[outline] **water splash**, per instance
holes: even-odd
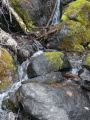
[[[52,24],[56,24],[60,22],[60,0],[57,0],[56,3],[55,8],[55,12],[52,20]]]

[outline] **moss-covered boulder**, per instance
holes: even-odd
[[[62,20],[64,21],[68,19],[80,22],[81,23],[86,26],[90,25],[90,2],[89,2],[86,0],[77,0],[75,1],[70,3],[67,8],[65,8],[64,12],[61,19]]]
[[[88,53],[85,59],[83,64],[86,68],[90,69],[90,53]]]
[[[84,46],[89,42],[90,42],[90,2],[89,2],[85,0],[78,0],[74,1],[68,4],[63,11],[62,17],[61,18],[62,22],[56,25],[58,31],[52,36],[50,36],[48,37],[48,41],[49,41],[47,45],[48,48],[61,49],[69,50],[73,50],[77,51],[78,50],[82,50],[80,51],[84,50]],[[58,27],[59,26],[61,27]]]
[[[27,69],[27,73],[29,78],[33,78],[37,76],[44,75],[44,74],[60,70],[65,69],[71,68],[70,64],[67,58],[64,54],[65,53],[59,52],[46,52],[38,56],[33,58],[30,62]]]
[[[62,49],[67,50],[76,50],[74,51],[82,50],[80,51],[84,50],[84,47],[81,45],[83,45],[89,41],[89,35],[88,37],[89,32],[87,31],[86,27],[81,24],[80,22],[76,22],[72,20],[68,20],[66,21],[62,21],[64,22],[60,23],[57,25],[56,26],[58,29],[58,31],[51,36],[49,36],[47,41],[48,41],[47,47],[50,48],[58,49],[58,50]],[[61,27],[58,27],[59,26]]]
[[[12,57],[6,49],[2,48],[0,48],[0,79],[1,81],[0,88],[2,88],[9,84],[10,84],[10,81],[11,83],[13,72],[14,74],[15,67],[13,63],[13,58]]]

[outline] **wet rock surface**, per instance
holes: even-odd
[[[89,101],[88,97],[82,90],[78,89],[78,87],[71,86],[61,87],[59,88],[41,84],[34,83],[31,83],[27,84],[23,84],[17,92],[15,96],[10,99],[14,104],[16,107],[20,107],[16,105],[18,104],[16,103],[21,103],[23,107],[24,110],[28,113],[35,116],[36,118],[44,120],[73,120],[89,120],[90,118],[89,110],[90,108],[90,104],[89,106],[90,100]]]

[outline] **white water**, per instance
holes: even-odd
[[[1,94],[0,95],[0,120],[14,120],[15,118],[15,116],[11,116],[10,118],[10,114],[13,115],[9,112],[8,114],[6,111],[3,111],[1,105],[2,107],[2,101],[7,98],[9,98],[9,93],[15,93],[20,86],[21,86],[21,82],[24,80],[27,80],[28,78],[26,72],[26,71],[25,67],[26,69],[30,61],[29,60],[25,60],[27,61],[23,62],[21,66],[19,66],[18,71],[19,82],[14,83],[10,88],[8,88],[10,89],[5,92]],[[34,53],[32,57],[31,56],[31,60],[32,58],[37,56],[43,53],[43,51],[39,51],[35,53]]]
[[[60,22],[60,0],[57,0],[56,3],[56,9],[52,20],[52,24],[56,24]]]

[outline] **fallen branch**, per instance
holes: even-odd
[[[48,22],[46,26],[46,28],[49,26],[52,21],[54,15],[57,5],[57,0],[55,1],[55,5],[50,18],[49,18]]]
[[[13,9],[8,0],[0,0],[2,1],[2,5],[6,7],[9,12],[10,17],[10,21],[12,21],[11,14],[13,15],[13,16],[16,20],[25,34],[30,34],[30,32],[27,28],[21,17],[17,14],[15,10]]]

